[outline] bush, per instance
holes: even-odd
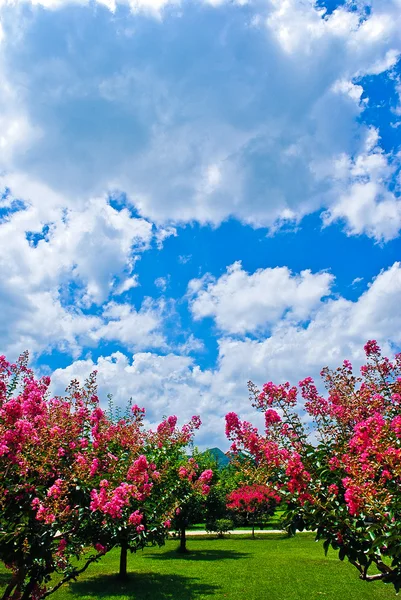
[[[218,538],[223,538],[225,533],[226,533],[234,528],[234,522],[230,519],[218,519],[213,522],[205,525],[208,532],[216,532]]]

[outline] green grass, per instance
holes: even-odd
[[[294,538],[286,538],[281,535],[272,534],[254,540],[241,536],[223,539],[191,538],[188,542],[189,554],[184,556],[176,554],[177,540],[169,540],[164,548],[151,548],[129,557],[129,568],[131,573],[127,582],[121,583],[116,577],[119,557],[116,549],[97,564],[93,565],[81,579],[61,589],[53,596],[54,600],[210,600],[331,600],[376,600],[395,599],[394,589],[379,582],[367,583],[359,580],[355,569],[346,562],[341,563],[333,551],[325,558],[321,543],[314,543],[312,534],[299,535]],[[0,571],[0,590],[5,585],[4,571]]]

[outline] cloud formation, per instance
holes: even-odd
[[[54,384],[59,392],[73,376],[85,377],[95,368],[99,371],[100,394],[113,393],[115,401],[123,405],[131,395],[135,402],[148,408],[150,422],[156,422],[161,414],[178,414],[183,421],[195,412],[201,414],[205,427],[198,439],[198,444],[227,446],[224,436],[224,415],[231,410],[239,411],[244,417],[255,421],[255,415],[249,404],[246,383],[250,378],[260,386],[267,381],[297,383],[300,379],[311,375],[318,381],[321,368],[326,365],[336,369],[345,357],[350,359],[357,370],[364,360],[363,346],[368,338],[378,339],[385,352],[392,353],[392,347],[401,345],[401,318],[399,310],[399,299],[401,292],[401,264],[396,263],[376,277],[366,291],[354,302],[340,296],[320,303],[308,324],[278,319],[269,336],[261,339],[220,337],[217,365],[212,369],[201,369],[192,358],[176,354],[136,353],[132,358],[120,353],[102,357],[96,363],[90,359],[75,362],[66,369],[58,369],[54,374]],[[236,310],[231,307],[232,316]]]
[[[218,328],[226,333],[239,334],[262,332],[284,317],[295,322],[308,320],[316,307],[320,304],[323,297],[330,294],[334,277],[328,273],[313,274],[308,270],[303,271],[298,275],[292,274],[287,267],[281,267],[261,269],[250,275],[242,269],[241,261],[238,261],[227,268],[227,272],[217,280],[206,274],[202,279],[193,279],[188,286],[188,294],[191,299],[190,306],[194,318],[198,320],[209,316],[214,318]]]
[[[43,10],[23,4],[21,10],[3,9],[2,76],[6,83],[0,99],[5,121],[2,140],[4,168],[40,182],[72,203],[76,197],[98,196],[113,188],[123,190],[142,215],[156,223],[196,221],[217,224],[231,216],[257,227],[276,227],[287,220],[298,221],[315,210],[326,209],[325,224],[342,220],[349,235],[365,233],[380,241],[397,237],[401,224],[398,191],[392,184],[399,168],[398,156],[384,153],[377,136],[374,147],[369,147],[372,134],[361,118],[369,101],[364,95],[364,77],[393,72],[401,49],[401,20],[398,1],[371,1],[371,10],[352,10],[347,2],[328,15],[314,3],[295,0],[242,3],[139,1],[130,4],[131,14],[120,5],[75,5],[58,1],[42,5],[56,10]]]
[[[4,351],[15,353],[28,348],[35,352],[55,347],[74,354],[79,353],[82,345],[89,344],[103,335],[105,339],[121,339],[115,328],[111,306],[104,308],[102,317],[89,309],[96,305],[102,305],[110,296],[119,295],[137,283],[132,273],[137,259],[152,241],[152,226],[147,220],[131,217],[127,209],[117,210],[110,205],[106,197],[91,200],[79,208],[66,210],[56,202],[46,205],[44,201],[19,206],[19,210],[7,212],[0,226],[0,327]],[[148,307],[136,313],[123,314],[125,323],[131,326],[136,318],[133,347],[138,347],[138,341],[143,333],[139,347],[161,345],[146,335],[155,329],[158,318],[152,308]],[[11,207],[15,201],[9,193],[3,200]]]
[[[335,367],[346,356],[360,364],[362,346],[368,337],[378,338],[388,352],[401,345],[398,303],[401,285],[401,265],[380,255],[369,275],[355,268],[345,284],[328,259],[316,265],[313,254],[328,251],[318,244],[329,229],[380,247],[398,243],[401,227],[399,126],[400,122],[401,0],[342,3],[330,12],[312,0],[98,0],[26,0],[0,4],[0,331],[4,351],[12,356],[28,347],[45,364],[44,352],[72,355],[73,364],[55,372],[56,388],[98,367],[101,391],[114,393],[119,403],[131,396],[148,407],[150,420],[156,421],[163,413],[176,412],[184,419],[200,411],[208,427],[200,440],[221,440],[223,412],[238,409],[246,417],[249,411],[245,381],[294,380],[317,373],[325,362]],[[313,234],[316,244],[292,265],[283,260],[277,268],[268,256],[245,257],[247,235],[276,237],[287,228],[300,233],[308,215],[320,220]],[[201,225],[211,234],[234,222],[241,233],[235,255],[225,259],[225,245],[199,248],[196,233]],[[249,273],[242,265],[253,264]]]

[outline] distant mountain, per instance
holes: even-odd
[[[218,448],[216,447],[214,448],[209,449],[205,452],[208,452],[210,454],[216,459],[218,467],[221,468],[226,467],[229,463],[230,461],[227,455],[222,451]]]

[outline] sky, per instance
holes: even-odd
[[[229,448],[224,435],[224,415],[231,411],[258,423],[248,399],[247,380],[296,383],[307,375],[318,379],[322,366],[336,367],[347,358],[358,368],[363,363],[363,344],[376,338],[388,356],[401,349],[401,57],[401,0],[342,1],[282,0],[0,0],[0,352],[12,360],[27,349],[37,375],[52,374],[53,393],[62,393],[72,378],[83,379],[96,368],[102,404],[110,393],[121,407],[130,399],[146,409],[150,426],[173,413],[181,423],[198,413],[204,423],[195,441],[201,447]]]

